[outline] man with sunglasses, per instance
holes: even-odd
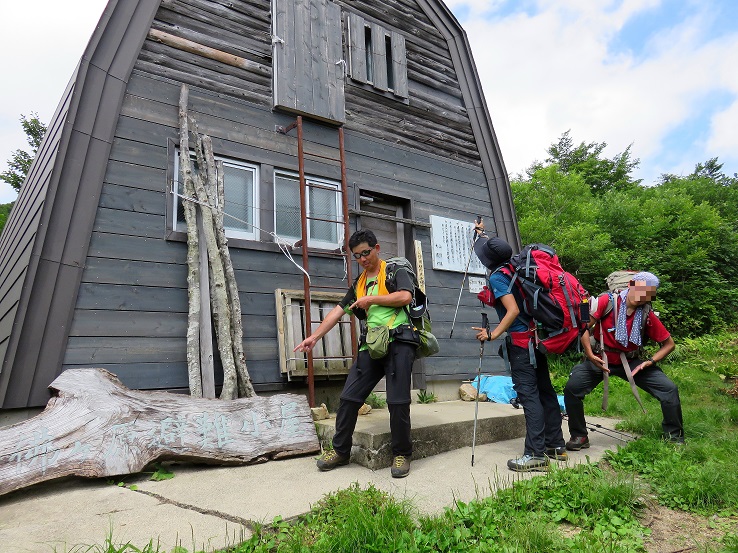
[[[675,348],[675,342],[654,311],[644,307],[655,298],[660,279],[649,272],[638,272],[633,278],[626,289],[618,293],[613,293],[613,301],[608,292],[591,301],[591,315],[596,345],[604,343],[604,354],[601,358],[592,349],[589,329],[583,334],[582,343],[586,360],[573,368],[564,391],[564,398],[571,440],[566,443],[567,450],[576,451],[590,446],[586,425],[583,402],[584,397],[602,381],[605,373],[624,379],[628,377],[624,363],[627,362],[634,383],[660,401],[663,415],[662,430],[666,440],[679,444],[684,443],[684,435],[680,400],[677,387],[656,364],[662,360]],[[646,356],[641,348],[649,338],[660,344],[659,350],[651,356]]]
[[[349,248],[363,269],[339,304],[331,310],[314,332],[297,346],[294,351],[309,352],[321,338],[336,325],[345,313],[352,313],[365,323],[365,329],[387,324],[390,328],[390,341],[387,355],[378,359],[372,359],[362,337],[360,349],[347,377],[336,416],[336,430],[333,439],[333,449],[324,453],[316,463],[320,470],[327,471],[349,463],[353,436],[359,410],[382,377],[386,377],[393,460],[391,471],[393,477],[400,478],[408,476],[412,451],[410,413],[412,365],[415,359],[418,335],[413,331],[405,308],[413,299],[414,285],[408,272],[400,267],[391,279],[386,278],[386,262],[379,257],[380,247],[373,232],[369,230],[359,230],[349,238]]]

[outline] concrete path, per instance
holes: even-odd
[[[101,480],[70,479],[42,484],[0,497],[0,552],[5,553],[49,552],[67,553],[86,550],[78,546],[102,545],[110,533],[115,544],[130,543],[141,548],[151,540],[167,553],[178,543],[188,549],[212,551],[247,539],[254,523],[268,523],[276,516],[289,518],[306,512],[327,493],[345,488],[357,481],[363,488],[370,483],[399,497],[410,499],[421,513],[437,514],[456,500],[466,501],[489,495],[492,488],[511,484],[517,478],[532,477],[509,472],[505,461],[522,453],[523,437],[475,446],[475,466],[471,468],[471,433],[468,446],[413,461],[410,475],[404,479],[392,479],[388,467],[373,471],[355,463],[324,473],[317,471],[313,456],[274,461],[259,465],[234,467],[210,467],[181,464],[172,466],[175,478],[154,483],[145,474],[122,478],[126,484],[139,486],[136,491]],[[564,465],[599,460],[607,449],[615,449],[622,442],[600,433],[591,433],[592,448],[572,453]],[[509,413],[512,406],[480,403],[480,410],[497,409]],[[588,422],[612,428],[614,420],[590,418]],[[420,426],[422,416],[413,409],[414,422]],[[466,404],[473,419],[473,404]]]

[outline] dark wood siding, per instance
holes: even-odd
[[[187,308],[185,243],[166,239],[167,170],[173,160],[168,158],[167,142],[177,139],[178,82],[137,69],[131,75],[117,127],[64,360],[64,368],[93,365],[107,367],[127,382],[143,388],[176,388],[187,384],[183,345]],[[469,221],[479,211],[491,217],[486,181],[480,167],[421,152],[347,128],[346,143],[350,204],[354,206],[353,188],[369,188],[378,193],[412,199],[413,217],[425,221],[442,206],[445,214]],[[201,131],[212,136],[216,154],[287,170],[297,169],[295,138],[274,133],[274,126],[287,124],[291,118],[238,98],[226,96],[199,88],[190,88],[190,108]],[[232,247],[243,310],[244,344],[249,369],[255,384],[272,386],[283,381],[278,364],[274,288],[301,289],[302,275],[276,248],[268,251]],[[445,351],[425,364],[432,378],[455,378],[472,376],[477,348],[471,332],[456,331],[460,339],[447,340],[459,286],[459,274],[430,271],[430,230],[418,229],[416,235],[424,244],[429,292],[433,305],[434,324]],[[306,150],[335,154],[336,130],[308,122],[305,129]],[[319,258],[311,261],[311,274],[323,284],[341,286],[342,265],[334,260]],[[341,176],[336,162],[309,160],[308,171],[316,176],[337,179]],[[466,293],[456,322],[466,329],[476,322],[475,301]],[[273,217],[271,213],[262,213],[262,219]]]

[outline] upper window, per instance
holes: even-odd
[[[408,97],[408,87],[406,49],[404,36],[394,31],[387,30],[375,23],[369,22],[357,14],[349,13],[348,19],[349,75],[353,80],[370,85],[374,88],[384,92],[390,92],[396,96],[404,99]]]
[[[224,226],[228,237],[255,240],[259,239],[257,228],[259,224],[257,207],[258,203],[258,170],[257,166],[223,158],[216,156],[216,160],[223,161],[224,198],[225,204],[222,208],[224,212]],[[182,204],[182,197],[174,195],[174,210],[175,216],[174,229],[180,231],[186,231],[186,226]],[[179,171],[179,151],[175,157],[175,175],[177,175],[178,193],[183,195],[183,184]],[[193,167],[198,166],[193,158]]]
[[[309,246],[313,248],[336,249],[339,245],[339,239],[343,240],[342,227],[342,211],[340,197],[340,183],[333,181],[306,176],[307,192],[307,222]],[[295,172],[275,171],[274,183],[275,203],[275,229],[278,236],[300,241],[302,234],[301,230],[299,177]]]

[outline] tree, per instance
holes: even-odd
[[[641,180],[632,178],[631,174],[640,164],[640,159],[631,159],[630,145],[622,152],[610,159],[602,157],[602,152],[607,146],[606,142],[598,143],[594,142],[587,144],[583,142],[576,148],[568,130],[559,139],[557,143],[550,146],[547,151],[549,155],[544,164],[536,162],[527,170],[529,177],[538,169],[555,164],[565,173],[575,173],[579,174],[595,194],[601,194],[608,190],[623,190],[640,184]]]
[[[30,117],[22,114],[20,120],[28,142],[32,149],[31,153],[19,149],[13,152],[11,159],[7,162],[9,169],[0,174],[0,180],[3,180],[19,192],[47,129],[45,125],[39,120],[38,114],[32,112]]]
[[[0,204],[0,233],[1,233],[6,223],[11,209],[14,203],[10,203],[8,204]]]

